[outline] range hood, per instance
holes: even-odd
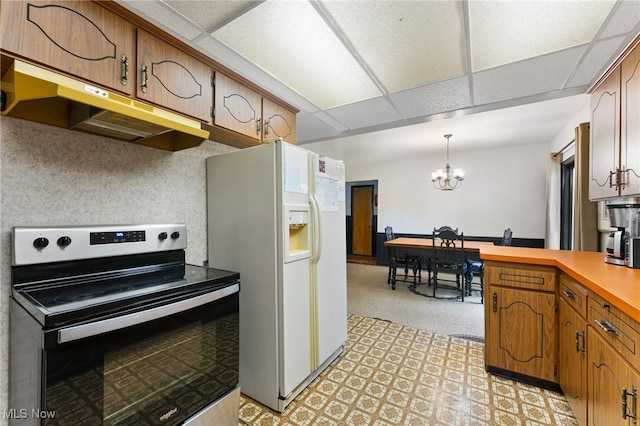
[[[188,148],[196,146],[209,137],[209,132],[202,129],[200,122],[189,118],[71,78],[15,59],[2,78],[2,88],[6,96],[6,106],[2,109],[2,114],[89,133],[172,151]]]

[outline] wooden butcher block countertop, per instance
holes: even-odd
[[[600,252],[586,252],[515,247],[495,246],[488,245],[480,247],[480,257],[484,260],[499,261],[526,264],[554,266],[573,278],[590,290],[600,296],[640,323],[640,269],[636,269],[605,263],[605,254]]]

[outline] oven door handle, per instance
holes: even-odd
[[[140,324],[192,309],[223,298],[233,294],[239,292],[239,284],[236,283],[222,289],[184,300],[175,303],[117,317],[86,324],[68,327],[58,331],[58,343],[61,344],[125,328],[131,326]]]

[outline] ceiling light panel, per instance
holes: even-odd
[[[272,0],[261,4],[213,33],[214,37],[323,109],[335,107],[381,95],[380,91],[336,36],[307,1],[276,1]]]
[[[469,4],[470,34],[472,58],[472,71],[482,70],[565,49],[590,42],[612,8],[614,1],[610,0],[586,1],[480,1],[470,0]]]
[[[320,6],[327,14],[370,70],[387,92],[391,93],[463,75],[467,72],[466,59],[466,49],[463,14],[461,1],[363,1],[331,1],[320,1]]]

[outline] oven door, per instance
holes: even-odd
[[[56,416],[51,424],[64,425],[174,425],[182,422],[237,386],[239,377],[239,284],[235,283],[222,289],[141,311],[86,324],[81,324],[45,333],[45,347],[55,336],[56,344],[44,350],[44,366],[46,381],[43,385],[45,413]]]

